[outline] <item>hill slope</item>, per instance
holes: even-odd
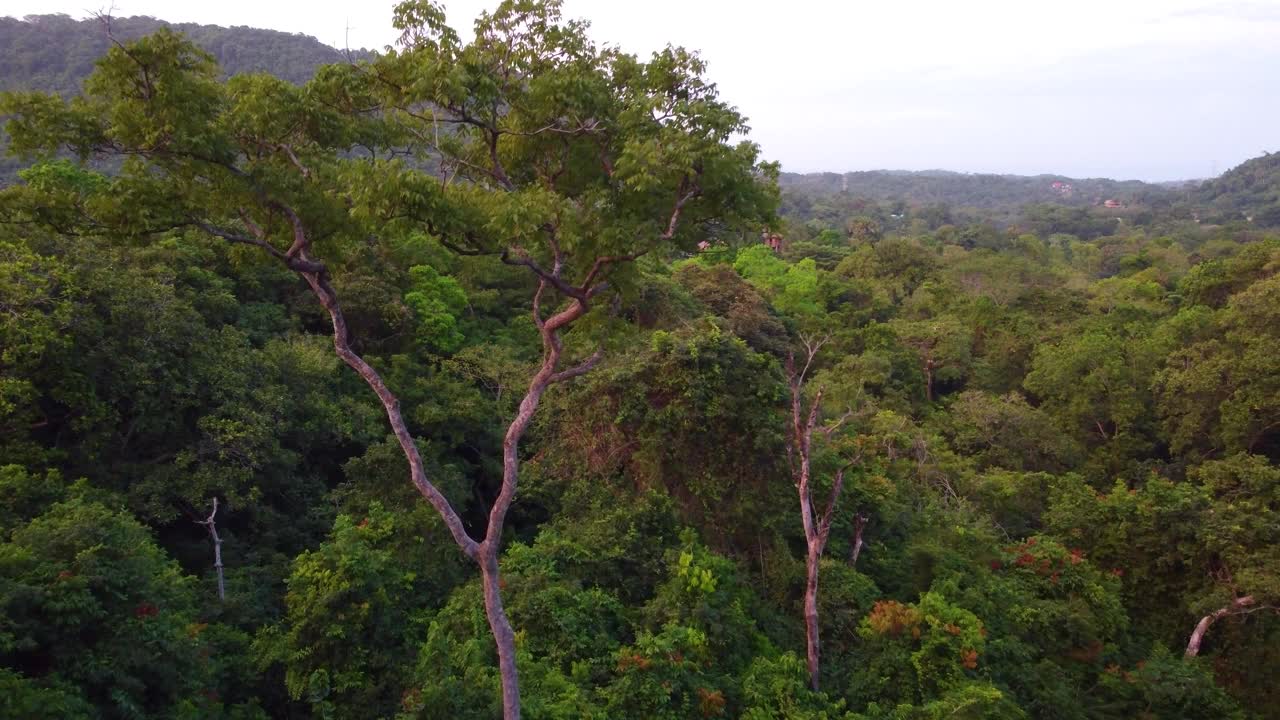
[[[1205,182],[1191,194],[1192,201],[1211,215],[1207,219],[1217,222],[1245,220],[1261,227],[1280,227],[1280,153],[1267,153],[1262,156],[1251,159],[1228,171],[1218,178]]]
[[[64,15],[38,15],[19,19],[8,17],[0,18],[0,90],[43,90],[67,95],[77,93],[83,80],[93,69],[94,63],[107,51],[110,41],[101,23],[97,19],[76,20]],[[310,78],[319,65],[343,60],[344,54],[310,36],[240,26],[227,28],[210,25],[169,23],[152,17],[112,18],[112,32],[120,40],[135,39],[167,26],[181,31],[213,55],[227,74],[265,71],[291,82],[300,83]],[[361,49],[354,54],[361,58],[369,53]]]
[[[876,170],[863,172],[798,174],[783,173],[780,182],[784,189],[820,196],[839,193],[879,201],[902,201],[914,205],[943,204],[955,206],[988,209],[1015,207],[1036,203],[1051,203],[1078,206],[1096,205],[1114,198],[1126,204],[1147,202],[1165,196],[1168,191],[1161,186],[1139,181],[1118,181],[1106,179],[1076,179],[1054,175],[1028,176],[960,173],[936,170],[916,172]]]
[[[938,170],[915,172],[881,170],[844,173],[783,173],[780,182],[784,191],[813,198],[846,194],[879,202],[903,202],[913,206],[941,205],[1007,213],[1027,205],[1046,204],[1089,208],[1113,200],[1124,206],[1164,207],[1176,203],[1187,203],[1209,222],[1245,221],[1264,227],[1280,227],[1280,153],[1255,158],[1187,193],[1161,184],[1103,179],[1076,179],[1054,175],[1028,176],[960,173]],[[24,18],[0,17],[0,91],[35,90],[74,95],[111,42],[97,19],[76,20],[66,15],[37,15]],[[227,27],[189,23],[171,23],[150,17],[113,18],[112,31],[119,40],[134,39],[166,26],[182,31],[214,56],[227,75],[264,71],[294,83],[306,82],[320,65],[345,60],[348,55],[310,36],[241,26]],[[0,157],[0,185],[11,180],[19,164]],[[362,49],[349,54],[354,60],[368,57],[371,53]]]

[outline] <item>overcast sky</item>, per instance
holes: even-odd
[[[1168,180],[1211,176],[1265,151],[1280,150],[1280,0],[846,0],[564,0],[565,15],[590,19],[594,38],[644,55],[669,42],[701,50],[722,93],[751,119],[752,138],[790,171],[942,168],[963,171]],[[172,21],[264,27],[312,35],[331,45],[379,48],[395,41],[390,22],[393,1],[281,0],[115,0],[114,15],[152,15]],[[11,15],[63,12],[79,18],[101,7],[92,0],[0,0],[0,13]],[[449,22],[467,38],[474,16],[497,0],[447,0]]]

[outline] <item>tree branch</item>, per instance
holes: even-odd
[[[286,260],[285,254],[265,240],[256,237],[252,238],[237,234],[202,221],[193,221],[192,225],[199,228],[212,235],[233,243],[244,244],[259,247],[278,259]]]
[[[215,517],[219,506],[218,500],[215,494],[212,503],[212,510],[208,517],[202,521],[196,520],[196,524],[204,525],[209,533],[214,546],[215,559],[214,566],[216,571],[218,600],[225,601],[225,591],[224,574],[221,553],[221,547],[222,541],[216,529]]]
[[[500,257],[501,261],[505,264],[513,266],[523,266],[528,268],[544,281],[549,284],[566,297],[572,298],[584,303],[591,297],[583,290],[567,283],[554,272],[548,271],[539,265],[522,248],[516,247],[503,250]]]
[[[591,356],[581,363],[568,369],[553,374],[547,381],[552,384],[578,377],[585,374],[594,368],[600,361],[603,357],[603,349],[598,349]]]
[[[308,284],[321,305],[330,314],[335,353],[362,378],[378,397],[411,471],[411,480],[418,491],[433,507],[442,518],[458,546],[469,558],[478,559],[480,545],[468,536],[460,517],[439,489],[429,481],[421,455],[399,409],[399,400],[387,386],[378,372],[361,356],[351,348],[349,330],[336,293],[329,281],[327,269],[323,263],[307,257],[310,244],[304,223],[294,210],[282,204],[273,203],[289,217],[295,237],[289,252],[282,252],[265,241],[246,238],[205,223],[194,223],[214,236],[233,242],[241,242],[263,248],[301,276]]]
[[[1257,606],[1254,596],[1249,595],[1237,598],[1227,605],[1203,617],[1197,624],[1190,637],[1185,653],[1185,657],[1192,658],[1198,655],[1204,635],[1212,624],[1223,617],[1234,615],[1246,614],[1260,610],[1271,609],[1277,609],[1268,605]]]

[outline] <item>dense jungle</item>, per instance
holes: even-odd
[[[409,0],[394,11],[400,44],[381,52],[338,53],[303,35],[168,24],[148,18],[0,20],[0,107],[8,156],[0,189],[0,718],[301,718],[898,720],[1280,718],[1280,155],[1262,155],[1211,180],[1172,184],[934,172],[788,173],[764,154],[695,51],[672,46],[644,58],[596,42],[552,0],[509,0],[468,28],[451,28],[438,4]]]

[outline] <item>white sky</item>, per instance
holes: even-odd
[[[698,0],[564,0],[564,15],[590,19],[594,38],[643,55],[670,42],[701,50],[722,93],[751,119],[752,138],[790,171],[940,168],[976,172],[1041,173],[1160,180],[1212,176],[1262,152],[1280,149],[1280,0]],[[394,41],[390,0],[357,3],[332,0],[115,0],[115,16],[150,15],[172,21],[263,27],[308,34],[335,46],[379,48]],[[0,0],[0,15],[61,12],[77,17],[110,5],[89,0]],[[475,15],[497,0],[445,0],[451,24],[466,38]]]

